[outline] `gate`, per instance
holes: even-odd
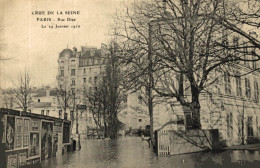
[[[163,130],[158,130],[157,133],[157,155],[160,156],[166,156],[170,155],[170,130],[168,129],[161,129]]]

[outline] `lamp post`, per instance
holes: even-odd
[[[149,63],[148,72],[149,76],[148,89],[148,107],[150,118],[150,135],[152,146],[154,146],[154,142],[153,127],[153,92],[152,94],[154,81],[153,76],[153,69],[152,52],[152,25],[151,25],[154,20],[150,20],[148,24],[148,59]]]

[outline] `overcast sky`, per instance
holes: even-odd
[[[117,7],[123,4],[122,0],[38,0],[10,0],[3,2],[5,0],[0,0],[1,12],[1,24],[2,28],[1,35],[5,44],[4,51],[1,51],[1,57],[13,59],[0,62],[0,85],[2,88],[6,88],[11,85],[12,81],[16,80],[19,73],[24,72],[25,68],[32,73],[33,83],[37,86],[50,84],[52,85],[56,84],[57,66],[57,61],[59,53],[68,45],[70,49],[75,46],[78,48],[83,45],[95,46],[100,47],[101,43],[105,43],[108,39],[108,25],[112,15]],[[32,11],[54,11],[55,15],[51,16],[53,20],[58,18],[56,11],[80,11],[80,15],[76,16],[72,16],[72,18],[76,18],[76,22],[73,23],[80,25],[81,29],[43,29],[40,25],[45,23],[37,21],[37,18],[47,18],[51,17],[47,15],[33,15]],[[61,14],[61,18],[67,18],[67,16]],[[45,22],[46,25],[52,22]],[[55,20],[54,25],[57,23]],[[72,25],[72,22],[68,24]]]

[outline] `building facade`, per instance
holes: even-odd
[[[98,81],[103,74],[106,68],[108,61],[108,56],[109,52],[105,44],[101,44],[101,48],[86,46],[81,47],[81,49],[79,52],[76,48],[70,49],[65,49],[59,54],[58,63],[58,73],[57,78],[58,88],[62,88],[64,90],[70,90],[76,94],[77,100],[77,105],[80,105],[81,107],[85,106],[85,110],[80,111],[80,116],[79,131],[82,132],[87,132],[87,128],[95,129],[95,122],[93,118],[93,115],[88,108],[87,103],[86,97],[84,95],[86,90],[89,91],[94,91],[97,87]],[[142,128],[149,124],[149,117],[146,105],[140,101],[140,97],[138,100],[138,93],[135,93],[127,95],[124,101],[125,107],[118,115],[119,120],[124,123],[127,129],[137,129]],[[68,118],[70,118],[70,114],[68,112]],[[73,125],[73,129],[75,128]]]
[[[237,77],[227,71],[225,72],[220,72],[216,71],[210,75],[218,78],[217,82],[206,88],[207,92],[202,92],[200,95],[200,103],[201,107],[200,112],[200,117],[202,129],[219,129],[220,140],[227,146],[257,142],[260,140],[260,126],[259,122],[260,112],[260,103],[259,98],[260,94],[259,89],[260,85],[260,73],[257,67],[259,67],[258,62],[241,62],[241,63],[234,65],[235,73],[237,73]],[[168,124],[170,125],[170,129],[181,130],[187,130],[191,128],[191,118],[192,116],[190,108],[182,105],[174,97],[157,105],[154,109],[154,127],[156,131]],[[191,100],[190,91],[186,91],[185,96],[186,100]],[[184,88],[188,88],[188,86],[184,84]],[[253,69],[255,72],[250,73]],[[241,75],[246,74],[248,75]]]

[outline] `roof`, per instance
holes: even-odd
[[[101,55],[101,49],[93,49],[89,50],[90,49],[86,50],[86,52],[79,58],[84,58],[82,59],[86,58],[95,57],[100,57]],[[94,52],[94,55],[92,56],[91,57],[91,52]]]
[[[59,57],[65,57],[67,54],[69,57],[73,57],[73,51],[70,49],[65,49],[60,53]]]
[[[34,96],[37,97],[43,97],[47,95],[46,92],[46,90],[44,89],[40,89],[36,92],[38,93]]]
[[[13,115],[24,117],[28,117],[40,119],[50,120],[54,121],[67,122],[71,122],[68,120],[66,120],[54,117],[43,115],[33,113],[23,112],[22,112],[15,110],[3,108],[1,108],[0,111],[0,113],[4,114]]]
[[[56,96],[57,94],[57,90],[51,90],[50,92],[50,96]]]
[[[52,90],[48,89],[42,88],[37,90],[37,95],[36,93],[35,97],[39,97],[52,96],[56,96],[57,95],[57,91],[54,89],[50,89]],[[48,96],[47,94],[47,90],[49,90],[49,94]]]
[[[35,102],[34,104],[33,102],[31,106],[34,108],[42,108],[51,107],[51,102]]]

